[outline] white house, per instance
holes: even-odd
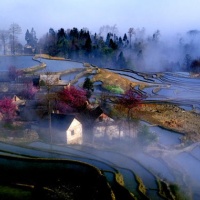
[[[48,73],[50,74],[41,74],[40,77],[40,81],[42,81],[47,85],[54,85],[59,83],[60,79],[60,75],[58,74]]]
[[[120,138],[124,136],[124,133],[120,126],[111,118],[106,115],[107,114],[102,113],[95,121],[94,127],[93,130],[94,137],[98,138],[103,137],[108,137],[111,141],[114,138]]]
[[[78,120],[74,118],[66,131],[66,136],[67,144],[76,144],[74,143],[78,144],[76,143],[81,144],[82,142],[82,125]]]
[[[41,124],[40,122],[44,132],[44,128],[47,131],[49,131],[49,129],[52,136],[52,140],[54,143],[69,144],[82,144],[82,124],[76,119],[75,115],[54,114],[51,114],[51,119],[50,124],[48,119],[44,120]]]
[[[126,137],[133,138],[137,137],[137,127],[133,122],[130,124],[126,121],[115,121],[104,113],[103,112],[100,108],[97,108],[95,114],[96,112],[96,119],[94,122],[93,130],[94,138],[102,138],[104,137],[110,140],[115,139],[124,138]]]

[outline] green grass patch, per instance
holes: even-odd
[[[113,93],[118,94],[123,94],[124,92],[124,91],[120,86],[110,85],[106,85],[105,88],[106,89]]]
[[[0,199],[7,200],[13,200],[11,199],[20,200],[26,200],[31,199],[32,193],[31,191],[26,190],[16,187],[12,186],[8,186],[0,185]]]

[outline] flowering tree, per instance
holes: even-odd
[[[70,113],[74,111],[75,110],[64,102],[60,101],[59,101],[55,103],[57,104],[55,106],[56,110],[57,110],[61,113],[63,114],[68,113]]]
[[[67,109],[68,110],[79,111],[83,110],[86,106],[87,97],[86,96],[86,91],[82,90],[84,89],[79,89],[73,86],[69,86],[62,90],[63,91],[58,92],[58,97],[59,101],[58,102],[64,103],[63,106],[65,105]]]
[[[17,78],[21,75],[23,74],[22,70],[18,70],[15,66],[10,66],[8,69],[8,75],[11,81],[12,80],[13,81],[17,79],[15,78]]]
[[[23,90],[21,91],[19,95],[24,98],[26,99],[30,99],[29,100],[34,98],[34,97],[38,90],[36,87],[34,87],[32,82],[28,82],[30,83],[26,83]]]
[[[135,107],[136,107],[142,102],[145,97],[146,99],[146,96],[140,92],[136,90],[132,87],[126,91],[117,101],[117,104],[119,104],[126,108],[127,108],[128,112],[127,113],[128,122],[129,126],[129,135],[130,133],[130,128],[131,110]]]
[[[5,98],[1,100],[0,101],[0,114],[1,112],[3,119],[2,117],[3,121],[8,122],[12,121],[16,116],[16,110],[17,108],[15,104],[14,104],[12,99],[10,98]]]
[[[131,109],[139,105],[141,102],[145,97],[143,94],[136,90],[132,88],[129,89],[121,96],[117,102],[119,104],[127,108],[128,110],[128,117],[130,117],[130,113]]]

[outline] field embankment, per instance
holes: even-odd
[[[157,125],[170,130],[181,133],[185,135],[187,139],[191,139],[193,141],[200,141],[200,115],[194,112],[185,110],[173,104],[163,103],[158,101],[157,103],[143,103],[136,108],[132,109],[131,114],[133,118],[137,118],[148,122],[152,124]],[[101,81],[103,87],[107,85],[115,85],[120,87],[125,90],[129,89],[131,85],[133,88],[134,86],[145,87],[149,87],[148,83],[138,82],[134,82],[108,70],[104,69],[100,69],[97,74],[93,77],[93,81]],[[114,108],[123,115],[127,115],[127,109],[120,105],[114,105]]]
[[[47,54],[37,54],[33,57],[37,59],[40,58],[48,59],[53,60],[69,60],[71,59],[66,59],[62,57],[51,56]]]

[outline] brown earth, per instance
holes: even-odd
[[[69,60],[71,59],[66,59],[63,57],[49,56],[51,55],[45,54],[37,54],[34,56],[37,60],[37,58],[41,58],[55,60]]]
[[[132,110],[132,116],[141,120],[147,121],[148,122],[154,125],[157,125],[162,127],[185,135],[186,136],[182,139],[189,139],[193,141],[200,141],[200,115],[196,113],[182,109],[177,106],[170,104],[142,104],[136,108]]]
[[[193,141],[200,141],[200,115],[191,111],[187,111],[175,105],[171,104],[162,103],[158,102],[159,103],[154,103],[142,104],[132,110],[132,116],[135,118],[146,121],[154,125],[157,125],[170,130],[181,133],[185,135],[184,139],[190,139]],[[108,85],[115,85],[120,87],[125,90],[130,88],[130,85],[133,86],[139,85],[141,89],[141,87],[148,87],[149,85],[145,83],[139,82],[133,82],[115,73],[109,71],[105,69],[100,69],[97,74],[93,77],[93,81],[103,81],[103,86]],[[126,108],[122,107],[118,105],[115,105],[115,108],[122,113],[126,114],[127,112]]]
[[[102,81],[103,83],[103,87],[108,85],[112,85],[121,87],[124,90],[126,90],[130,88],[130,86],[134,86],[139,85],[142,87],[144,87],[148,85],[142,82],[133,82],[128,79],[121,76],[115,73],[109,71],[105,69],[99,69],[96,75],[93,77],[92,81],[94,82],[98,81]]]

